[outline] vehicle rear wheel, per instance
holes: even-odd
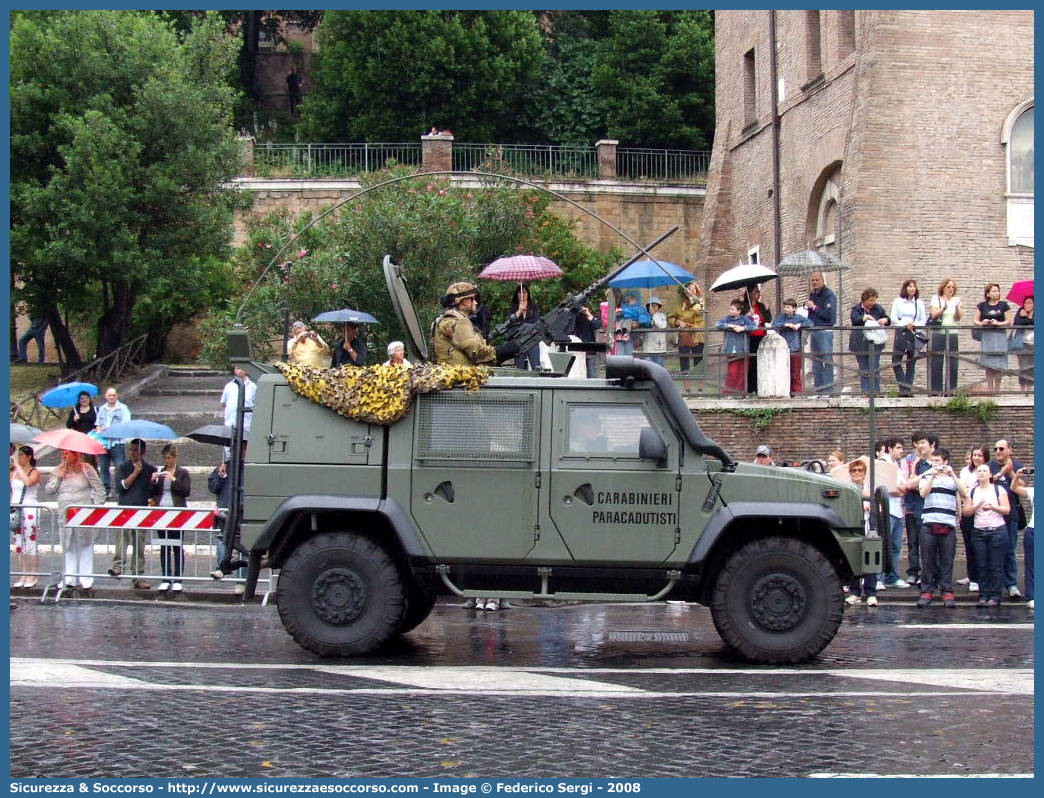
[[[834,638],[843,616],[842,593],[838,576],[832,565],[818,549],[798,539],[776,536],[753,541],[731,555],[717,578],[711,601],[712,618],[720,636],[731,647],[751,661],[770,664],[794,663],[811,659],[824,649]]]
[[[297,643],[320,656],[358,656],[374,651],[397,633],[406,610],[405,588],[397,564],[379,543],[359,534],[348,532],[321,533],[301,543],[288,557],[281,570],[277,585],[278,610],[283,625]]]

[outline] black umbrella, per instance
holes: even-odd
[[[377,319],[370,314],[349,308],[345,308],[324,312],[312,318],[313,322],[345,323],[349,322],[357,324],[361,324],[377,323]]]
[[[203,426],[187,434],[186,437],[199,442],[227,446],[231,446],[233,431],[232,426],[224,425],[212,424]]]

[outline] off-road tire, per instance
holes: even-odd
[[[414,580],[410,584],[406,611],[398,630],[398,634],[405,634],[417,627],[429,616],[437,600],[438,592],[436,586],[429,581],[418,581]]]
[[[352,656],[364,655],[377,649],[397,634],[406,610],[405,588],[399,569],[392,558],[378,542],[353,532],[330,532],[320,534],[301,543],[289,556],[282,567],[277,584],[277,599],[280,618],[287,631],[299,645],[323,657]]]
[[[774,536],[753,541],[739,549],[730,556],[717,577],[711,600],[712,617],[719,634],[726,644],[751,661],[768,664],[796,663],[814,658],[833,640],[843,616],[842,592],[836,570],[820,551],[807,543],[793,538]]]

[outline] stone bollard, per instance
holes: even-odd
[[[769,329],[758,348],[757,355],[758,392],[759,398],[785,398],[790,396],[790,354],[788,345],[776,330]]]

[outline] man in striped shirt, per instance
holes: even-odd
[[[921,535],[920,546],[923,569],[920,594],[917,607],[926,607],[932,600],[936,586],[941,593],[944,607],[951,608],[955,607],[952,572],[956,546],[956,529],[959,523],[960,509],[967,492],[949,464],[949,452],[941,447],[936,447],[930,458],[931,466],[920,479],[918,491],[924,502],[921,517]]]

